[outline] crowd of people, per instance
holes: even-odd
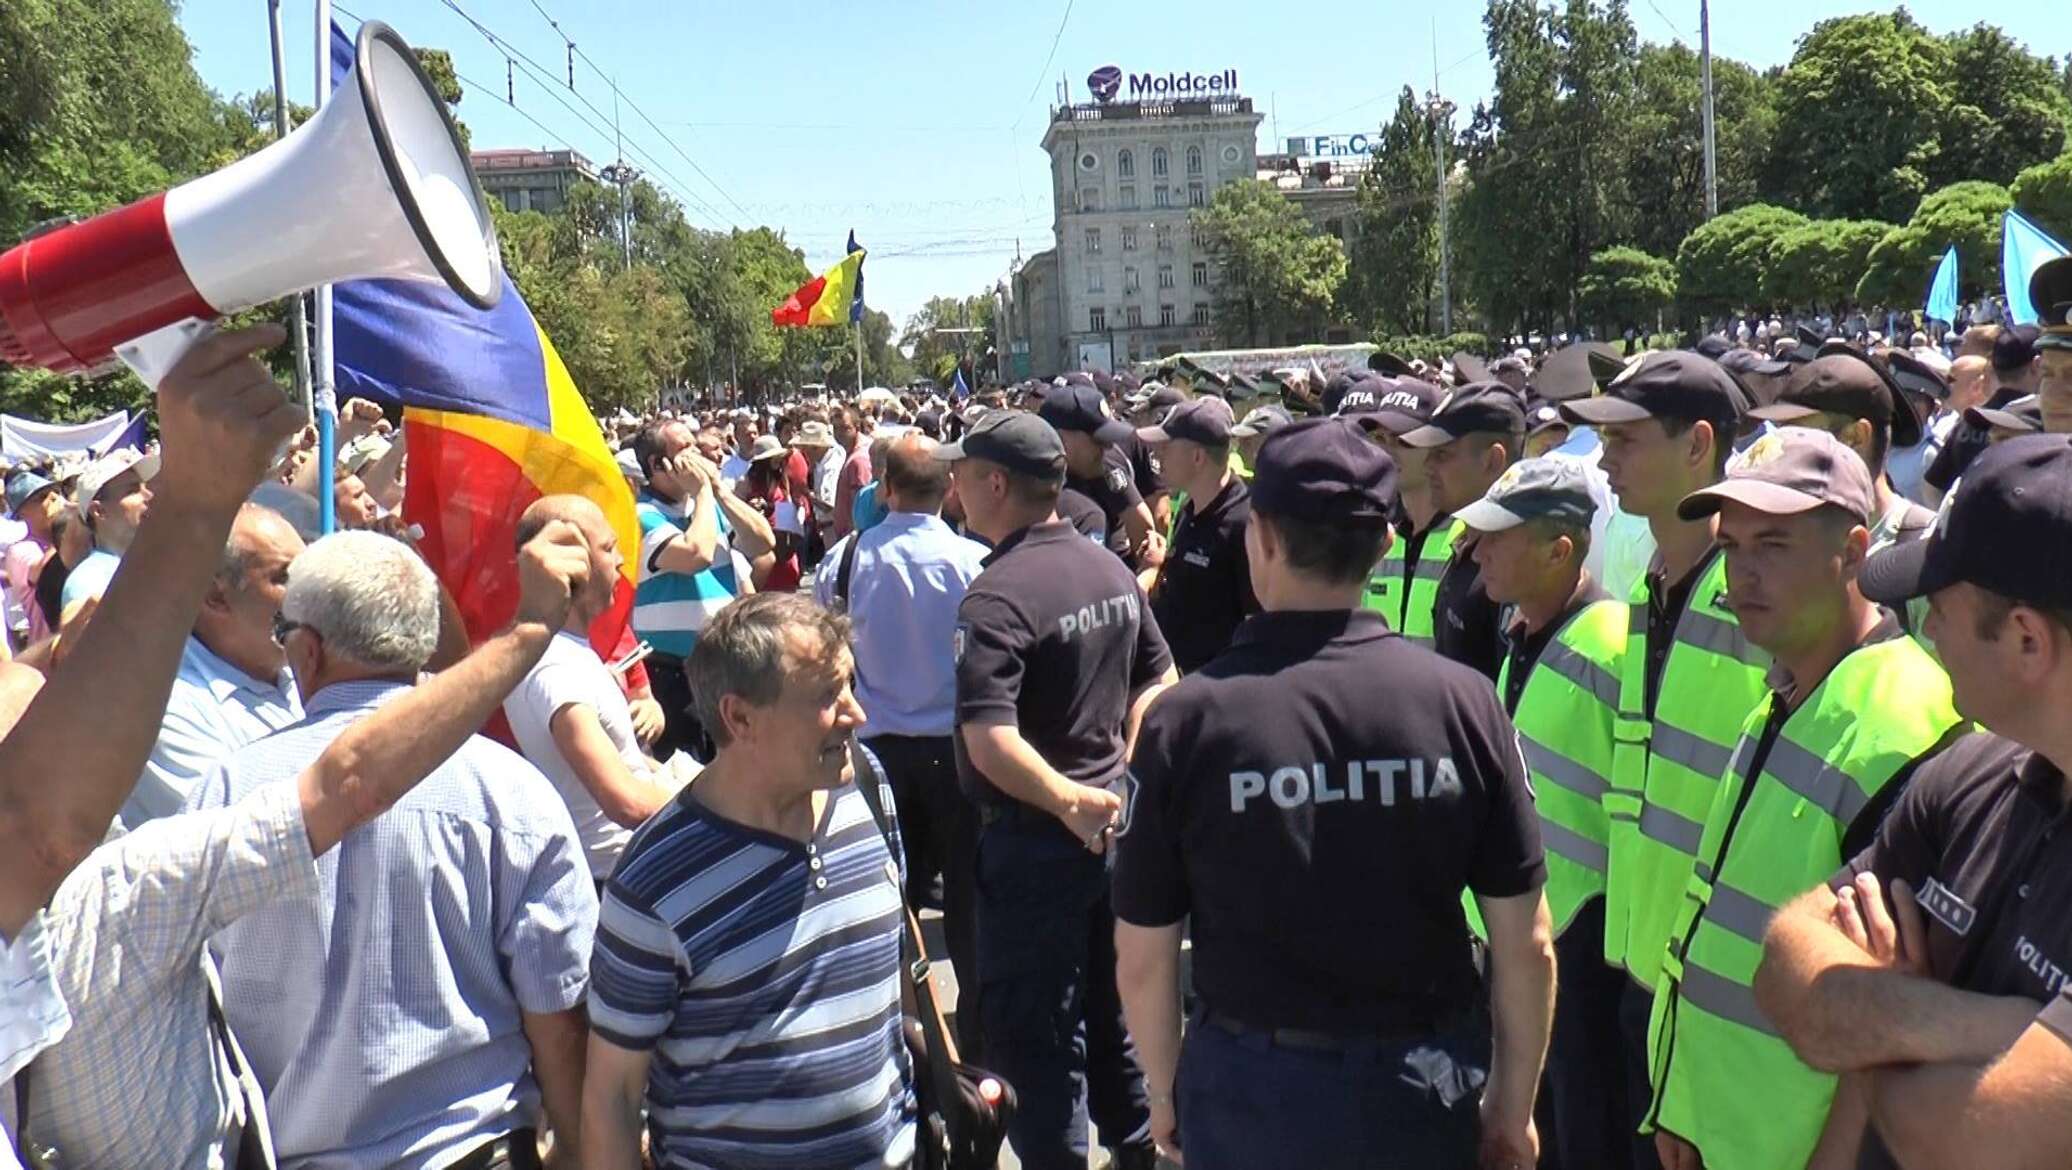
[[[546,495],[518,520],[516,619],[475,646],[401,514],[406,440],[371,402],[341,411],[335,534],[318,531],[313,444],[256,355],[282,338],[265,326],[200,341],[159,388],[160,444],[7,476],[18,541],[2,553],[12,660],[0,666],[0,814],[19,847],[0,855],[2,1167],[847,1167],[948,1166],[918,1087],[908,913],[940,912],[962,1058],[1013,1088],[1006,1135],[1021,1166],[1081,1170],[1098,1143],[1110,1166],[1612,1168],[2062,1167],[2072,1129],[2072,794],[2072,260],[2037,273],[2042,327],[1983,323],[1938,338],[1713,332],[1684,349],[1627,353],[1590,343],[1420,364],[1378,352],[1365,366],[1081,373],[964,395],[665,410],[611,429],[638,516],[639,546],[624,549],[598,500]],[[605,652],[593,637],[631,562],[631,629]]]

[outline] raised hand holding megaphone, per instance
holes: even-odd
[[[195,324],[325,284],[372,277],[441,282],[477,308],[493,308],[502,293],[503,273],[493,225],[450,115],[407,44],[389,26],[369,21],[358,31],[355,68],[313,119],[283,139],[233,165],[136,203],[31,239],[0,255],[0,362],[68,373],[98,373],[119,355],[154,385],[206,328]]]

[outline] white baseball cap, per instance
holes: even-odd
[[[78,476],[74,490],[74,502],[82,514],[86,513],[93,501],[107,484],[124,473],[134,469],[141,481],[149,481],[160,471],[161,457],[156,453],[145,455],[131,448],[123,447],[109,452],[93,462]]]

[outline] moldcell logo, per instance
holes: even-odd
[[[1122,72],[1119,67],[1110,65],[1098,68],[1088,75],[1087,83],[1095,99],[1104,103],[1112,101],[1117,94],[1122,80]]]

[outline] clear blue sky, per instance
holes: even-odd
[[[1183,3],[1033,0],[983,4],[925,0],[848,4],[655,0],[452,0],[558,80],[552,88],[518,66],[516,111],[505,105],[505,56],[442,0],[342,0],[354,15],[390,22],[415,45],[449,50],[469,92],[459,109],[478,146],[573,146],[601,165],[612,158],[610,75],[659,130],[622,106],[629,158],[684,202],[693,222],[705,227],[766,223],[782,229],[816,270],[837,258],[850,228],[872,252],[867,268],[869,300],[900,323],[930,295],[977,293],[1005,273],[1018,249],[1026,256],[1051,245],[1047,160],[1038,143],[1061,76],[1084,101],[1088,71],[1110,63],[1129,71],[1238,71],[1241,90],[1268,116],[1259,133],[1262,152],[1287,135],[1368,131],[1390,112],[1400,86],[1431,87],[1435,45],[1441,92],[1467,111],[1492,84],[1480,26],[1481,4],[1467,0],[1313,0],[1297,5],[1218,0]],[[265,6],[260,0],[184,0],[180,15],[203,79],[226,96],[270,86]],[[1868,7],[1831,0],[1718,0],[1713,6],[1714,52],[1762,67],[1783,63],[1814,21]],[[1643,40],[1696,42],[1697,0],[1636,0],[1632,14]],[[287,0],[290,94],[310,97],[312,2]],[[2007,27],[2034,51],[2060,57],[2072,51],[2072,22],[2043,19]],[[1983,10],[1916,4],[1916,16],[1941,33],[1976,22]],[[564,33],[579,46],[575,87],[604,117],[565,91]],[[605,131],[586,125],[556,95]]]

